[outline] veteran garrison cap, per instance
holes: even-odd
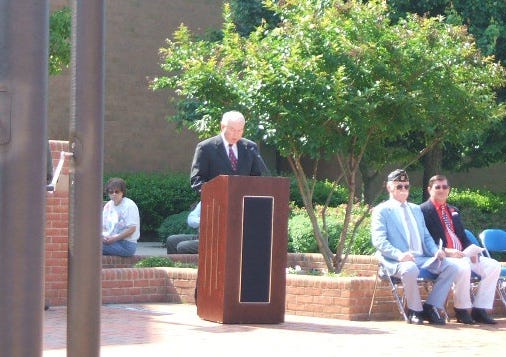
[[[399,169],[397,169],[389,174],[387,180],[388,181],[395,181],[404,182],[409,181],[409,178],[405,170]]]

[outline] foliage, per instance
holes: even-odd
[[[157,231],[158,236],[161,242],[165,243],[168,236],[175,234],[198,234],[198,230],[187,225],[187,218],[190,211],[184,211],[179,213],[171,215],[164,219]]]
[[[506,2],[493,0],[416,0],[387,0],[388,4],[392,7],[391,17],[396,21],[410,13],[415,13],[421,16],[445,16],[445,21],[449,24],[459,25],[464,24],[475,38],[477,48],[486,56],[492,56],[504,66],[506,65]],[[503,114],[503,121],[492,123],[484,132],[470,131],[468,137],[461,140],[446,142],[440,156],[431,159],[440,161],[439,167],[451,170],[465,171],[471,168],[484,167],[496,162],[502,162],[506,154],[506,118]],[[504,102],[506,98],[506,87],[504,83],[497,91],[499,100]],[[427,164],[425,177],[429,177],[436,173]]]
[[[391,15],[395,21],[409,13],[415,13],[419,15],[434,16],[446,15],[448,23],[457,24],[464,24],[469,27],[469,32],[476,37],[478,46],[485,55],[494,55],[506,65],[506,3],[503,1],[491,0],[387,0],[388,4],[392,7],[393,11]]]
[[[126,181],[127,187],[127,191],[126,196],[132,199],[137,205],[139,209],[141,224],[141,233],[155,233],[157,229],[167,216],[188,210],[191,205],[199,199],[196,194],[190,187],[187,175],[176,173],[116,173],[104,175],[104,186],[110,177],[121,177]],[[106,201],[108,197],[103,196]]]
[[[63,7],[62,9],[55,11],[50,15],[49,26],[49,71],[50,75],[54,75],[60,73],[63,69],[67,67],[70,62],[71,54],[71,9],[68,7]]]
[[[247,36],[252,32],[263,22],[265,22],[274,26],[279,22],[279,19],[274,12],[270,11],[264,7],[261,0],[230,0],[231,14],[238,33],[242,36]]]
[[[241,37],[234,26],[229,6],[224,6],[223,40],[216,42],[197,40],[183,24],[160,51],[166,76],[155,78],[151,84],[152,90],[171,89],[184,101],[192,100],[198,118],[185,124],[201,136],[208,136],[218,131],[221,112],[231,109],[241,110],[248,119],[246,134],[273,147],[288,160],[293,172],[319,248],[330,270],[340,271],[344,262],[341,253],[348,251],[347,243],[362,220],[357,220],[351,225],[359,166],[364,155],[379,167],[398,158],[389,145],[404,137],[420,138],[424,147],[416,152],[406,152],[414,162],[428,149],[442,141],[457,141],[501,118],[505,108],[496,104],[494,89],[506,80],[506,72],[489,58],[482,58],[464,27],[446,25],[441,18],[423,18],[411,15],[392,25],[388,17],[389,10],[382,1],[288,0],[282,2],[264,1],[265,7],[278,15],[281,21],[275,29],[263,24],[247,37]],[[315,188],[311,179],[316,176],[320,159],[333,159],[348,191],[345,216],[335,255],[328,246],[324,218],[319,225],[313,201]],[[302,160],[309,157],[316,162],[308,174]]]
[[[172,259],[165,257],[154,256],[145,258],[137,262],[134,266],[136,268],[160,267],[167,267],[188,268],[196,268],[196,264],[188,263],[184,263],[176,261],[170,260]]]
[[[488,191],[452,188],[448,201],[459,209],[466,228],[470,230],[477,235],[484,229],[491,228],[502,227],[502,229],[506,229],[504,222],[506,222],[506,195],[500,195],[494,194]]]
[[[331,197],[328,205],[334,207],[347,202],[348,190],[342,186],[335,186],[334,183],[328,180],[315,180],[314,184],[313,203],[323,205],[331,193]],[[292,174],[290,177],[290,200],[298,207],[304,207],[304,203],[297,185],[297,181]]]
[[[299,253],[314,253],[318,252],[318,248],[307,212],[303,209],[294,207],[290,216],[288,226],[288,252]],[[337,207],[327,207],[328,212],[326,217],[327,223],[327,232],[329,239],[329,246],[335,249],[341,233],[344,219],[345,209],[345,205],[341,205]],[[373,254],[374,250],[370,239],[369,220],[370,216],[367,214],[367,218],[359,228],[352,244],[345,245],[349,248],[348,254],[361,255]],[[361,210],[354,213],[356,220],[362,214]],[[322,206],[316,206],[317,211],[321,214]],[[322,220],[319,218],[320,225]]]

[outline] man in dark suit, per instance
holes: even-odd
[[[390,276],[396,276],[402,280],[408,311],[408,323],[422,324],[425,319],[432,324],[445,324],[445,319],[440,316],[437,309],[443,309],[449,292],[457,272],[457,267],[446,259],[445,253],[435,244],[425,225],[423,216],[418,205],[407,202],[409,194],[409,179],[406,171],[398,169],[388,175],[386,187],[389,193],[389,199],[373,208],[371,220],[371,236],[372,242],[379,254],[379,258]],[[417,281],[421,268],[438,275],[432,290],[425,303],[422,303]],[[430,264],[425,268],[426,263],[434,259],[438,264]]]
[[[203,184],[208,181],[219,175],[228,175],[261,176],[267,170],[259,154],[257,145],[254,142],[242,137],[245,124],[244,116],[239,111],[230,111],[223,114],[221,122],[221,133],[218,135],[205,140],[197,144],[192,164],[190,177],[191,187],[200,193]]]
[[[492,259],[478,255],[466,256],[463,251],[472,244],[466,234],[457,208],[446,203],[450,190],[447,178],[443,175],[436,175],[430,178],[427,189],[431,197],[420,206],[428,229],[436,244],[442,240],[442,245],[447,257],[460,268],[454,285],[454,300],[455,314],[457,321],[466,324],[472,324],[476,322],[488,324],[496,324],[495,320],[488,315],[486,309],[492,309],[497,282],[501,268],[499,263]],[[477,292],[472,303],[470,293],[470,282],[471,270],[481,277]],[[471,308],[471,315],[467,310]]]

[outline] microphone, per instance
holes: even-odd
[[[256,146],[252,145],[253,146],[249,146],[249,150],[251,151],[258,162],[259,164],[260,169],[262,173],[262,176],[272,176],[270,171],[264,161],[257,149]]]

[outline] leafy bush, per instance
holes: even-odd
[[[191,263],[184,263],[176,261],[176,262],[172,261],[171,259],[166,257],[153,256],[141,260],[133,266],[137,268],[156,267],[167,267],[190,268],[196,268],[196,265]]]
[[[294,208],[288,223],[288,251],[300,253],[318,253],[319,251],[310,221],[308,216],[304,209]],[[329,246],[332,252],[335,253],[338,240],[342,230],[342,223],[344,219],[345,206],[341,205],[338,207],[329,207],[327,210],[327,225],[329,240]],[[358,229],[356,233],[353,245],[349,254],[371,254],[375,251],[372,246],[370,238],[369,225],[370,218],[367,216]],[[359,209],[355,210],[352,215],[352,220],[357,218],[365,207],[358,206]],[[318,220],[321,225],[320,216]],[[318,211],[321,208],[317,207]]]
[[[476,235],[485,229],[490,228],[500,228],[504,229],[504,223],[506,220],[506,213],[505,206],[506,198],[504,194],[500,195],[485,191],[465,189],[461,190],[453,188],[447,201],[451,204],[456,206],[459,210],[463,221],[466,228],[470,230]]]
[[[197,193],[190,188],[188,175],[173,173],[117,173],[104,176],[104,185],[112,177],[120,177],[126,181],[127,187],[127,197],[131,198],[137,205],[140,213],[141,227],[141,233],[156,233],[162,222],[168,216],[188,210],[192,203],[199,199]],[[108,201],[108,196],[104,198]]]
[[[174,267],[175,265],[174,261],[166,257],[153,256],[141,260],[137,262],[137,263],[133,266],[137,268],[154,267]]]
[[[198,230],[187,225],[187,218],[190,211],[184,211],[176,214],[171,215],[165,219],[157,230],[158,236],[161,242],[165,244],[168,236],[175,234],[198,234]]]
[[[325,180],[316,181],[313,196],[313,200],[315,204],[324,205],[330,192],[332,192],[332,196],[328,206],[334,207],[347,202],[348,192],[347,188],[340,186],[334,187],[331,181]],[[304,207],[303,201],[299,190],[297,184],[295,177],[290,177],[290,200],[298,207]]]

